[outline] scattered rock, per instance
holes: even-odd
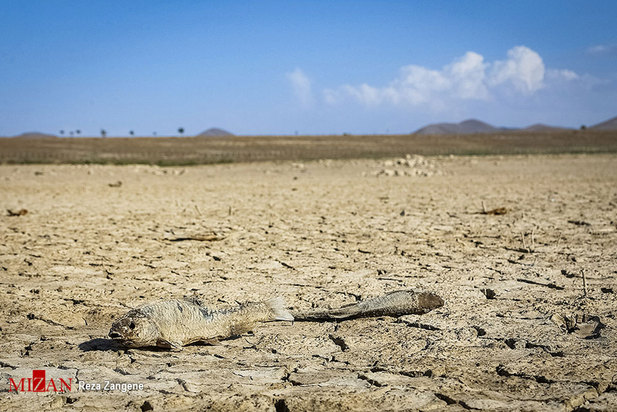
[[[482,201],[482,209],[481,214],[488,215],[504,215],[508,213],[508,209],[504,207],[500,207],[489,210],[487,210],[484,201]]]
[[[498,208],[492,209],[490,210],[484,211],[481,213],[488,215],[505,215],[508,211],[508,209],[504,207],[500,207]]]
[[[8,216],[12,216],[13,217],[18,216],[22,216],[27,214],[29,210],[21,208],[23,209],[14,210],[12,209],[7,209],[7,212]]]
[[[141,406],[141,411],[144,412],[155,410],[154,409],[152,405],[149,401],[146,400]]]
[[[495,291],[491,289],[487,288],[483,288],[482,290],[481,288],[482,293],[484,294],[487,299],[494,299],[496,295]]]
[[[388,177],[401,176],[418,176],[425,177],[442,174],[440,170],[438,170],[434,162],[431,161],[420,155],[412,155],[408,154],[405,158],[391,159],[383,161],[381,165],[381,169],[373,173],[374,176],[384,176]]]
[[[594,339],[600,337],[600,331],[606,327],[601,321],[599,317],[594,315],[569,315],[553,314],[550,319],[558,326],[568,334],[573,333],[579,337],[585,339]]]

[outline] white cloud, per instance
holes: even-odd
[[[610,44],[608,45],[595,45],[588,48],[587,49],[587,53],[593,55],[617,55],[617,45],[615,44]]]
[[[474,52],[467,52],[464,56],[445,68],[446,72],[452,80],[453,84],[453,90],[456,96],[463,99],[484,99],[488,98],[489,94],[486,84],[486,69],[487,65],[482,56]]]
[[[336,89],[327,89],[323,91],[325,102],[335,104],[346,99],[350,98],[368,106],[376,106],[384,103],[417,105],[430,103],[431,97],[444,91],[451,87],[451,81],[438,71],[414,65],[401,67],[399,76],[387,86],[382,88],[374,87],[367,84],[362,84],[358,86],[344,85]]]
[[[388,99],[394,103],[405,102],[413,104],[419,104],[426,103],[432,95],[439,93],[451,87],[450,80],[438,71],[430,70],[414,64],[401,68],[399,77],[392,82],[388,87],[384,89],[384,98]]]
[[[570,70],[564,69],[549,69],[546,73],[546,78],[553,80],[561,80],[570,81],[577,80],[581,79],[581,76],[574,72]]]
[[[517,46],[508,51],[508,59],[504,61],[497,61],[493,63],[490,77],[489,84],[494,85],[500,85],[509,83],[520,92],[526,94],[532,94],[544,86],[543,82],[545,73],[545,67],[542,58],[534,51],[524,46]]]
[[[432,109],[445,109],[463,101],[490,101],[502,93],[518,95],[525,97],[533,94],[545,87],[545,79],[547,75],[554,79],[570,81],[580,78],[577,74],[569,70],[547,70],[542,59],[538,53],[524,46],[518,46],[508,50],[506,59],[487,63],[483,56],[471,51],[439,70],[435,70],[417,65],[410,65],[401,68],[397,77],[385,86],[381,87],[364,84],[357,86],[345,85],[323,91],[324,100],[331,105],[349,99],[357,101],[368,106],[387,104],[399,106],[425,106]]]
[[[297,67],[295,70],[286,74],[287,79],[291,83],[293,91],[295,95],[301,103],[301,104],[305,106],[309,106],[313,102],[313,98],[311,82],[310,80],[302,70]]]

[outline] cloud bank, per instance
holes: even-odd
[[[435,110],[442,110],[454,103],[465,101],[493,101],[499,96],[512,96],[529,97],[553,82],[573,81],[580,77],[570,70],[547,69],[540,55],[529,47],[517,46],[508,51],[506,59],[487,62],[481,54],[470,51],[439,70],[430,69],[419,65],[409,65],[401,68],[397,77],[385,86],[375,86],[364,83],[359,85],[344,85],[334,88],[323,90],[323,97],[326,103],[333,105],[352,100],[368,106],[390,105],[408,107],[422,106]],[[297,68],[294,73],[304,74]]]

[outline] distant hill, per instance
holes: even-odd
[[[617,117],[615,117],[610,119],[592,126],[591,125],[590,129],[599,130],[617,130]]]
[[[414,134],[425,135],[469,134],[484,133],[493,133],[503,131],[516,131],[543,132],[571,130],[567,128],[556,126],[552,126],[539,123],[531,125],[525,128],[514,128],[496,127],[484,122],[475,119],[471,119],[458,123],[439,123],[426,126],[416,131]],[[602,127],[606,130],[610,128],[617,128],[617,117],[608,121],[592,127],[599,129]]]
[[[488,133],[498,131],[500,129],[481,121],[474,119],[470,119],[457,123],[439,123],[426,126],[414,132],[414,134],[425,135],[463,134]]]
[[[58,137],[54,135],[37,132],[28,132],[18,135],[14,136],[13,138],[24,139],[33,139],[52,138],[58,138]]]
[[[196,137],[217,137],[234,136],[233,134],[225,130],[218,128],[211,128],[195,136]]]
[[[542,124],[535,124],[522,129],[523,131],[540,132],[561,131],[568,130],[568,128],[553,126]]]

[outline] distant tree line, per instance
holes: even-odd
[[[75,129],[77,130],[72,130],[67,133],[72,137],[76,135],[78,136],[82,133],[80,129]],[[107,137],[107,133],[106,129],[102,128],[100,132],[101,137],[103,138]],[[185,130],[183,127],[179,127],[177,130],[180,136],[184,135]],[[58,131],[60,135],[64,136],[66,132],[63,128],[62,130]],[[135,134],[134,130],[129,130],[129,135],[133,137]],[[157,132],[155,131],[151,134],[156,137],[157,136]]]
[[[79,135],[81,134],[81,130],[79,129],[74,130],[76,131],[69,131],[69,134],[70,136]],[[65,130],[61,130],[58,132],[62,135],[66,134],[65,133]]]

